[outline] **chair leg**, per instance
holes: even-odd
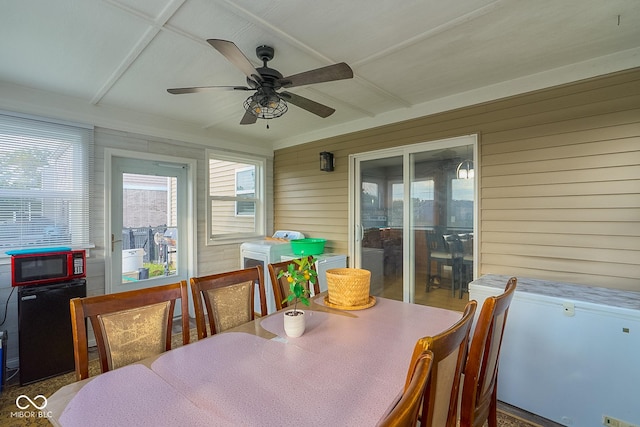
[[[464,283],[465,285],[463,291],[465,291],[469,292],[469,285],[472,280],[473,282],[473,263],[465,263],[463,260],[463,271]],[[461,299],[462,297],[462,292],[460,297]]]
[[[488,418],[488,427],[498,427],[497,418],[497,380],[496,378],[494,385],[492,394],[490,400]]]
[[[459,265],[460,286],[459,298],[462,299],[465,287],[465,283],[467,283],[466,277],[466,273],[465,271],[463,262],[460,262]]]
[[[442,264],[438,261],[436,261],[437,266],[437,270],[435,275],[432,274],[431,261],[428,262],[427,271],[427,282],[426,286],[427,288],[427,292],[430,291],[430,288],[432,284],[436,284],[436,279],[438,279],[440,284],[440,282],[442,275]]]
[[[427,265],[426,285],[426,292],[429,292],[430,290],[431,278],[431,260],[432,259],[428,258]]]
[[[457,268],[458,267],[457,263],[455,259],[452,259],[451,264],[451,280],[452,298],[455,298],[456,292],[456,288],[458,279]]]
[[[451,284],[452,294],[452,298],[455,298],[456,290],[456,265],[455,261],[452,262],[451,271]]]

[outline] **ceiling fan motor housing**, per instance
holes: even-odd
[[[283,79],[283,75],[278,71],[267,66],[267,62],[273,59],[274,55],[274,50],[272,47],[265,45],[261,45],[256,48],[256,54],[259,59],[263,61],[263,66],[256,69],[259,73],[262,81],[260,86],[277,89],[281,88],[280,80]]]
[[[259,59],[264,62],[267,62],[273,59],[274,55],[274,48],[271,47],[266,45],[261,45],[256,48],[256,54]]]

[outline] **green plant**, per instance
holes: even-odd
[[[307,306],[311,305],[308,298],[310,284],[315,284],[317,279],[317,272],[311,267],[316,261],[314,257],[304,257],[292,261],[287,267],[287,269],[279,272],[278,279],[282,277],[286,277],[289,284],[290,293],[282,302],[294,302],[293,312],[295,316],[297,312],[297,302],[300,301]]]
[[[149,277],[165,276],[164,275],[164,270],[165,268],[164,264],[146,263],[142,266],[149,269]]]

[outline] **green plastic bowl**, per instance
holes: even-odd
[[[316,255],[324,253],[324,247],[327,239],[304,238],[304,239],[291,240],[291,244],[294,255]]]

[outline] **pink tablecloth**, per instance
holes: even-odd
[[[351,426],[373,426],[379,421],[401,392],[413,347],[418,338],[443,331],[461,317],[459,313],[380,299],[375,307],[357,313],[356,318],[323,312],[309,312],[307,331],[301,338],[285,338],[282,325],[282,312],[263,319],[261,326],[283,338],[268,340],[242,333],[225,333],[164,354],[152,364],[152,370],[201,408],[229,419],[235,425],[276,426],[289,425],[322,426],[332,425]]]
[[[288,338],[284,332],[282,313],[277,313],[262,320],[261,327],[286,339],[289,344],[317,354],[328,364],[345,366],[350,365],[352,370],[361,370],[376,373],[377,378],[399,393],[402,389],[413,348],[418,338],[434,335],[445,330],[461,318],[461,313],[432,307],[428,307],[382,298],[378,298],[375,306],[364,310],[350,311],[356,318],[330,314],[325,312],[307,311],[307,327],[304,335],[298,338]],[[314,372],[309,372],[310,379],[315,380],[319,376]]]
[[[220,417],[215,423],[211,415],[197,407],[144,365],[134,364],[112,371],[105,375],[99,375],[84,385],[68,404],[59,419],[60,424],[71,427],[112,426],[144,426],[157,427],[225,425],[229,423]]]
[[[122,425],[143,426],[183,425],[294,426],[373,426],[384,416],[401,392],[413,347],[418,338],[443,331],[459,319],[460,313],[379,298],[375,306],[365,310],[352,312],[347,316],[329,311],[309,311],[307,330],[301,338],[289,338],[284,335],[282,313],[276,313],[262,320],[260,325],[279,336],[271,340],[240,332],[230,332],[216,335],[162,354],[147,367],[141,364],[130,365],[98,376],[84,385],[54,419],[64,426],[109,426]],[[51,400],[66,401],[65,394],[58,391]]]
[[[154,371],[198,406],[213,414],[220,414],[231,421],[231,425],[264,426],[281,426],[374,425],[385,409],[383,403],[394,397],[387,387],[381,384],[376,372],[369,373],[359,369],[353,369],[351,364],[338,365],[327,363],[319,355],[276,340],[268,340],[242,333],[225,333],[214,338],[200,341],[197,346],[190,346],[167,353],[151,364]]]

